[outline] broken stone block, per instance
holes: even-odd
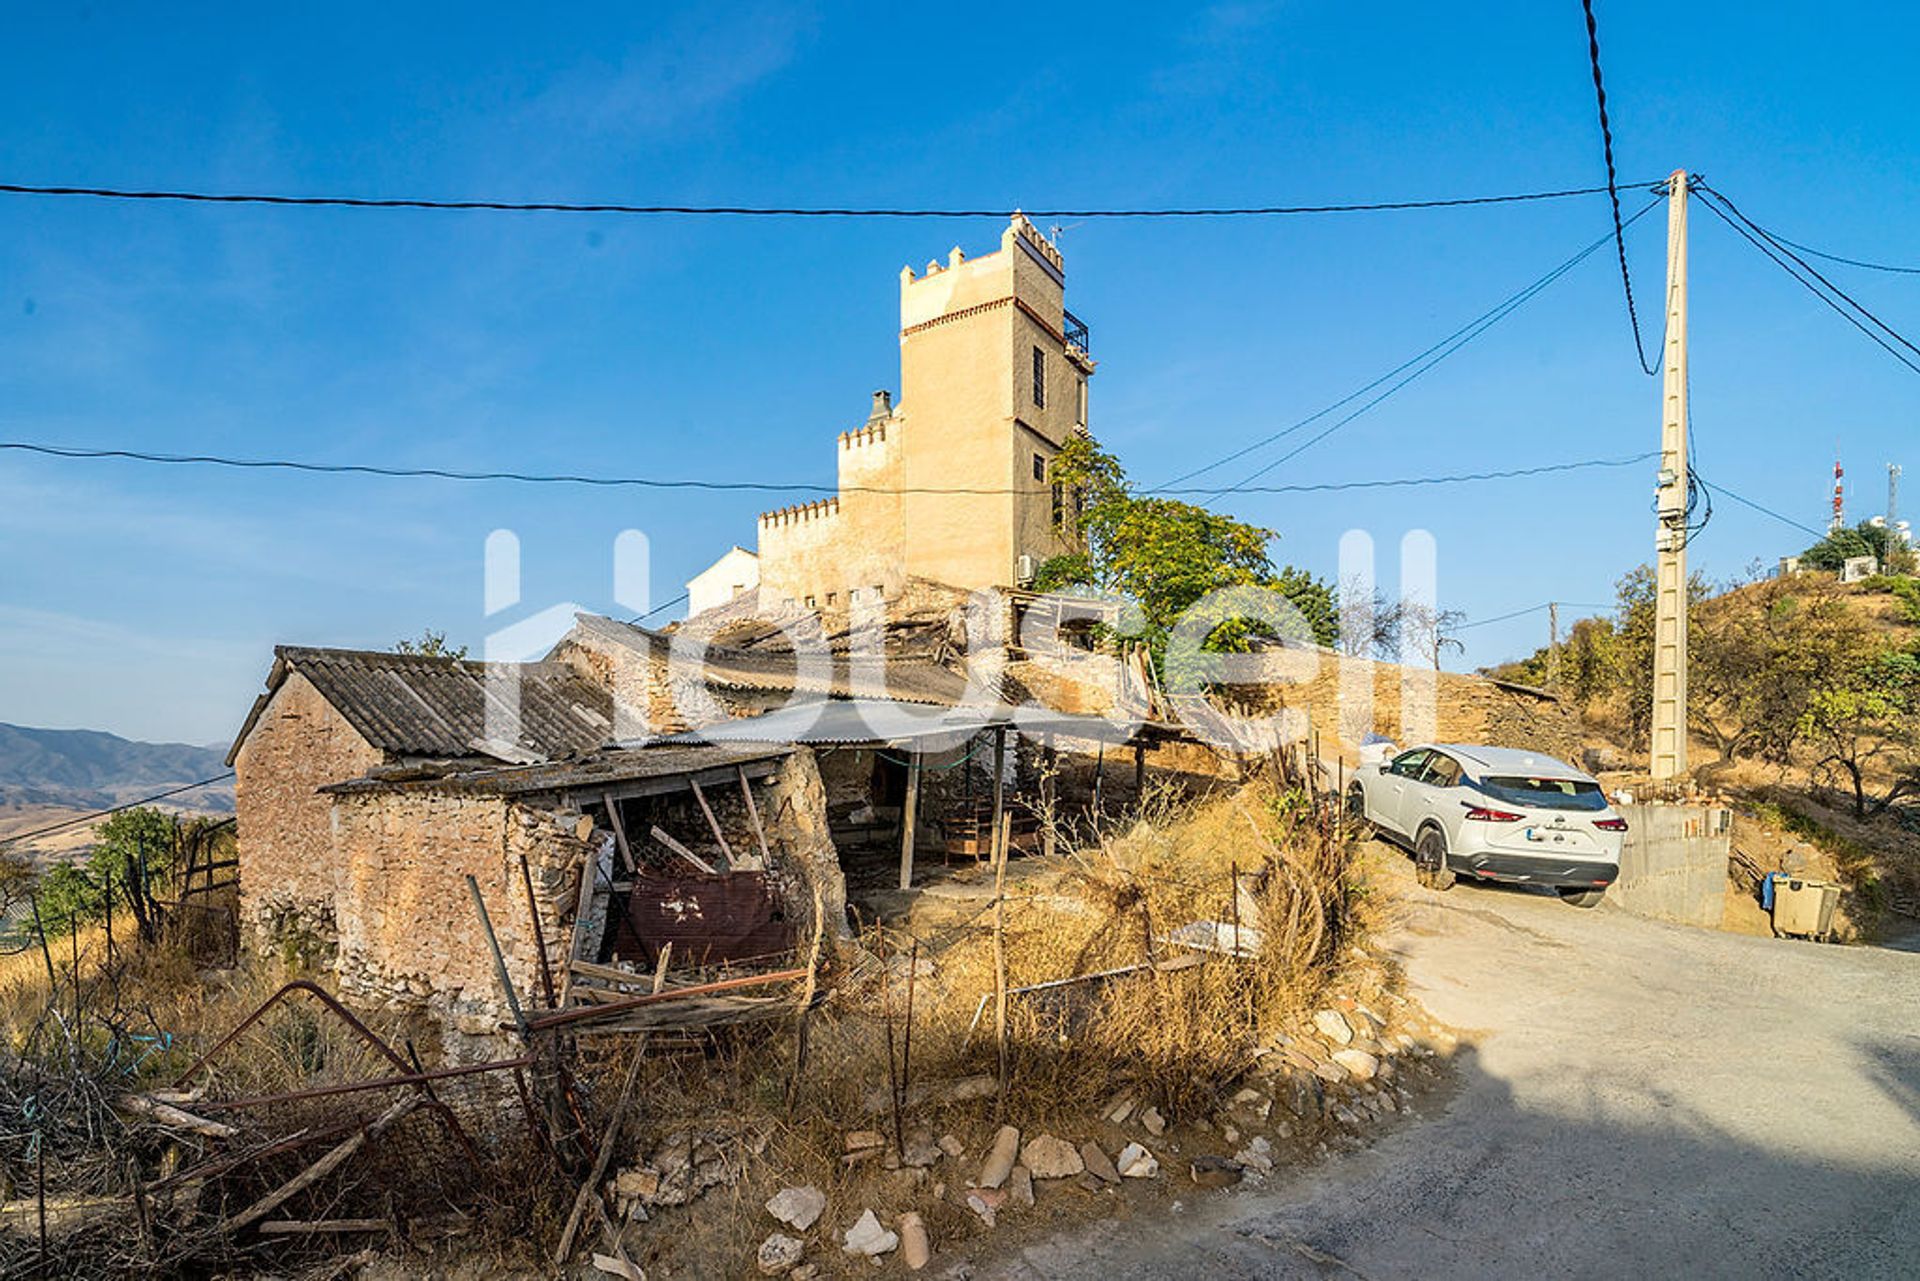
[[[998,1189],[1005,1183],[1018,1157],[1020,1138],[1020,1132],[1017,1127],[1006,1125],[999,1129],[976,1183],[979,1188]]]
[[[886,1142],[885,1136],[874,1130],[857,1130],[847,1133],[845,1140],[845,1149],[849,1155],[882,1148]]]
[[[1079,1153],[1085,1170],[1101,1182],[1107,1184],[1118,1184],[1120,1177],[1113,1162],[1098,1144],[1089,1140],[1080,1146]]]
[[[775,1218],[800,1231],[805,1231],[812,1227],[824,1211],[827,1201],[825,1194],[814,1186],[784,1187],[768,1201],[765,1208]]]
[[[1001,1189],[976,1187],[968,1189],[965,1200],[967,1205],[989,1228],[996,1226],[998,1210],[1007,1202],[1007,1193]]]
[[[615,1196],[623,1200],[643,1200],[653,1197],[659,1191],[661,1180],[660,1172],[651,1169],[638,1168],[619,1171],[613,1181]]]
[[[1257,1136],[1245,1147],[1235,1154],[1234,1160],[1243,1167],[1265,1173],[1270,1173],[1274,1168],[1272,1143],[1264,1136]]]
[[[1115,1159],[1115,1165],[1119,1174],[1124,1178],[1153,1178],[1159,1173],[1159,1164],[1152,1154],[1139,1143],[1135,1142],[1126,1145]]]
[[[1035,1178],[1044,1179],[1068,1178],[1079,1174],[1085,1169],[1081,1156],[1073,1146],[1064,1140],[1052,1135],[1040,1135],[1027,1142],[1021,1154],[1021,1161]]]
[[[1380,1062],[1375,1056],[1360,1049],[1346,1048],[1335,1052],[1333,1056],[1335,1062],[1359,1081],[1369,1081],[1377,1074]]]
[[[926,1133],[919,1133],[908,1136],[905,1149],[900,1158],[901,1163],[912,1168],[921,1169],[932,1166],[942,1154],[942,1148]]]
[[[1123,1124],[1132,1115],[1137,1103],[1131,1094],[1122,1093],[1109,1102],[1103,1113],[1107,1120],[1115,1125]]]
[[[1142,1126],[1150,1134],[1156,1137],[1164,1134],[1168,1124],[1156,1107],[1149,1106],[1142,1111],[1139,1118]]]
[[[959,1157],[965,1153],[965,1145],[954,1135],[950,1133],[942,1136],[938,1143],[940,1150],[950,1157]]]
[[[1033,1177],[1030,1171],[1023,1165],[1016,1165],[1011,1173],[1007,1187],[1013,1201],[1024,1206],[1031,1207],[1035,1204]]]
[[[774,1276],[787,1274],[802,1261],[804,1254],[804,1242],[796,1238],[775,1232],[764,1240],[757,1251],[756,1262],[759,1270],[763,1275]]]
[[[1331,1008],[1318,1011],[1313,1017],[1313,1022],[1317,1031],[1329,1041],[1337,1045],[1344,1046],[1352,1042],[1354,1034],[1348,1019],[1339,1011]]]
[[[1215,1188],[1231,1186],[1240,1182],[1243,1175],[1242,1167],[1235,1162],[1226,1158],[1209,1154],[1194,1158],[1190,1163],[1190,1177],[1196,1185]]]
[[[905,1212],[899,1216],[898,1229],[902,1259],[909,1271],[918,1271],[926,1266],[931,1256],[929,1236],[922,1216],[915,1212]]]
[[[845,1253],[875,1258],[894,1250],[899,1244],[898,1234],[882,1227],[873,1209],[866,1209],[856,1223],[845,1231],[843,1249]]]

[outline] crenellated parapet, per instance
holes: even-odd
[[[762,529],[794,525],[832,518],[840,515],[840,498],[835,496],[808,503],[792,505],[759,515],[759,524]]]

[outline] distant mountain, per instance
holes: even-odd
[[[225,773],[224,750],[183,744],[159,744],[133,741],[100,731],[35,729],[0,723],[0,804],[58,806],[85,809],[107,808]],[[233,806],[233,784],[229,781],[169,798],[167,805],[185,809],[230,812]]]

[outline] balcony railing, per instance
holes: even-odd
[[[1090,354],[1088,325],[1070,312],[1063,312],[1063,331],[1066,344],[1069,348],[1076,348],[1083,354]]]

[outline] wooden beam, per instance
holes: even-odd
[[[755,802],[747,775],[744,769],[739,769],[738,774],[739,784],[746,808],[752,823],[762,858],[762,870],[771,870],[772,862],[768,839]]]
[[[723,861],[730,871],[736,860],[730,846],[697,778],[690,778],[689,783],[694,796],[720,849]]]
[[[655,824],[650,830],[652,837],[657,841],[704,873],[711,875],[717,874],[716,869],[693,853],[684,845]]]
[[[603,792],[602,799],[609,816],[610,825],[615,836],[618,849],[629,872],[637,871],[637,864],[631,850],[617,803],[611,794]]]
[[[911,889],[914,863],[917,814],[922,766],[922,752],[912,749],[909,754],[909,766],[902,820],[900,867],[900,889]]]

